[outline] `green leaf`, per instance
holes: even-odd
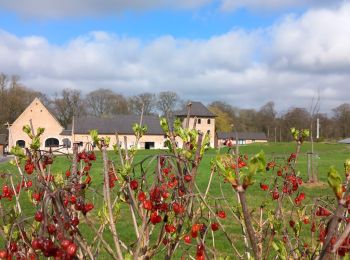
[[[346,173],[350,173],[350,159],[347,159],[344,164],[345,171]]]
[[[338,199],[340,199],[342,195],[343,192],[342,187],[342,180],[338,172],[335,168],[334,166],[331,166],[329,171],[327,181],[328,179],[328,183],[335,193]]]
[[[17,145],[11,148],[11,154],[12,154],[19,158],[20,159],[21,159],[25,158],[25,154],[24,153],[23,148],[22,148]]]
[[[95,130],[90,130],[90,131],[89,133],[94,143],[95,142],[97,144],[99,142],[98,131],[99,130],[93,129]]]
[[[260,152],[251,158],[248,164],[249,172],[252,175],[256,174],[258,172],[266,172],[266,164],[265,155],[263,151],[260,151]]]
[[[39,136],[43,134],[45,130],[45,128],[43,128],[39,127],[38,129],[37,127],[37,136]]]
[[[30,143],[30,148],[33,150],[39,150],[40,148],[40,140],[39,136],[34,136],[36,137],[33,137],[31,145]]]
[[[168,135],[169,135],[169,127],[166,117],[165,119],[164,117],[160,119],[160,125],[164,132],[165,133]]]
[[[23,131],[24,132],[29,136],[32,138],[31,127],[28,125],[24,125],[22,129]]]

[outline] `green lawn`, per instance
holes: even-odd
[[[316,185],[307,184],[303,185],[302,189],[305,193],[307,198],[306,203],[310,203],[313,198],[321,196],[332,195],[332,191],[328,188],[327,181],[327,173],[329,166],[334,165],[342,174],[344,160],[350,157],[350,146],[339,144],[316,143],[314,150],[318,154],[317,167],[320,183]],[[282,162],[283,158],[288,158],[289,154],[295,151],[295,143],[271,143],[259,144],[255,144],[241,146],[240,151],[242,154],[253,155],[263,150],[265,153],[268,161],[276,157],[278,162]],[[97,220],[97,213],[102,205],[100,197],[92,190],[95,189],[101,193],[102,189],[102,176],[101,172],[102,166],[101,154],[97,152],[97,160],[93,164],[91,174],[93,181],[91,188],[86,194],[87,198],[95,203],[95,209],[90,213],[93,219]],[[250,209],[257,209],[265,199],[270,201],[270,195],[260,189],[259,183],[264,182],[273,173],[269,172],[258,176],[255,184],[248,188],[248,201]],[[223,153],[228,149],[217,150],[211,149],[205,155],[201,164],[196,182],[203,193],[206,189],[210,173],[210,160],[215,157],[218,152]],[[230,205],[235,205],[236,201],[234,193],[230,185],[223,182],[218,176],[214,176],[210,193],[210,201],[212,202],[223,194],[227,197]],[[128,242],[132,241],[133,238],[125,227],[130,225],[130,219],[126,207],[122,207],[117,227],[122,239]],[[298,169],[304,181],[307,180],[307,154],[311,149],[310,143],[305,143],[302,147],[298,163]],[[55,175],[64,174],[69,167],[69,160],[63,156],[57,156],[51,170]],[[243,246],[241,241],[240,230],[239,226],[234,223],[229,215],[224,224],[231,233],[237,233],[237,243],[240,248]],[[229,246],[226,240],[218,233],[216,241],[216,249],[224,255],[230,255]],[[165,153],[165,151],[149,150],[139,150],[134,162],[136,163],[148,156],[156,155],[158,153]],[[25,214],[31,214],[36,210],[28,200],[27,196],[23,196],[23,200],[28,202],[23,204]],[[17,173],[15,168],[7,163],[4,163],[0,165],[0,172],[12,172],[16,175]],[[82,231],[90,238],[95,237],[92,231],[82,222]],[[5,208],[11,207],[12,203],[3,199],[1,202]],[[112,160],[118,158],[110,151],[110,157]],[[0,179],[1,187],[5,179]],[[3,243],[0,237],[0,249]],[[223,203],[223,207],[227,208],[229,206]]]

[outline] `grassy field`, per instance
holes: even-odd
[[[307,203],[311,203],[313,197],[332,195],[332,191],[328,188],[327,179],[327,171],[332,164],[342,173],[344,160],[350,157],[350,146],[340,144],[320,143],[316,143],[314,150],[318,154],[317,163],[317,169],[320,182],[316,184],[304,184],[301,189],[306,193]],[[268,161],[276,158],[278,162],[281,162],[289,156],[291,152],[295,151],[295,143],[272,143],[260,144],[257,143],[240,147],[241,154],[253,155],[263,150],[265,153]],[[260,206],[264,200],[270,201],[270,195],[263,191],[259,188],[259,184],[269,178],[270,171],[257,177],[256,183],[248,189],[248,201],[250,209],[255,209]],[[210,172],[210,162],[219,152],[223,153],[227,151],[226,149],[218,150],[211,149],[205,155],[199,170],[197,184],[202,191],[205,191],[208,183]],[[229,206],[222,205],[227,208],[232,205],[236,204],[235,196],[230,185],[223,183],[217,175],[213,180],[210,193],[210,197],[213,201],[218,197],[223,195],[228,198]],[[97,152],[97,161],[93,164],[91,172],[93,180],[92,187],[98,191],[102,191],[102,177],[101,173],[102,165],[101,155]],[[127,209],[122,207],[117,227],[122,239],[127,242],[132,241],[132,237],[124,227],[130,224],[129,215],[125,214]],[[298,169],[304,181],[307,181],[307,154],[311,149],[310,143],[305,143],[302,147],[298,165]],[[69,160],[63,156],[57,156],[51,170],[57,175],[64,174],[69,167]],[[239,248],[243,246],[240,234],[240,227],[232,222],[230,216],[223,222],[230,232],[237,235],[236,237]],[[231,254],[226,240],[218,232],[218,238],[216,242],[216,248],[223,256]],[[102,204],[100,199],[95,192],[87,192],[86,197],[95,203],[95,208],[92,212],[93,219],[97,220],[97,213]],[[148,150],[139,150],[135,160],[135,164],[146,157],[165,152],[166,151]],[[31,214],[36,210],[29,202],[27,197],[23,196],[24,213]],[[16,169],[7,163],[2,163],[0,166],[0,172],[14,172],[16,175]],[[91,239],[94,235],[90,228],[89,229],[83,222],[80,229]],[[3,207],[11,207],[11,203],[2,199]],[[116,156],[110,152],[111,159],[116,158]],[[4,179],[0,179],[0,185],[4,183]],[[0,249],[3,242],[0,237]]]

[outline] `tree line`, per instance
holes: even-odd
[[[147,92],[131,96],[125,96],[108,89],[99,88],[83,95],[81,91],[76,89],[65,89],[52,96],[31,89],[21,84],[18,76],[10,76],[0,72],[0,133],[6,133],[6,124],[14,121],[32,101],[35,97],[39,97],[44,104],[56,117],[63,126],[67,127],[72,121],[73,115],[78,116],[90,115],[100,117],[111,117],[118,114],[135,114],[140,115],[142,111],[146,115],[158,114],[169,115],[175,110],[185,107],[188,101],[180,98],[176,92],[168,91],[157,93],[151,93]],[[317,109],[309,109],[298,107],[291,107],[283,113],[276,112],[274,101],[269,101],[259,109],[242,109],[222,101],[214,101],[207,106],[210,111],[217,115],[216,122],[217,131],[229,132],[234,130],[245,132],[265,132],[270,141],[286,141],[290,140],[289,128],[312,128],[314,137],[316,133],[316,119],[319,119],[320,126],[320,138],[326,140],[350,137],[350,103],[344,103],[332,109],[332,114],[319,113]]]

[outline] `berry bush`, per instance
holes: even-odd
[[[149,259],[153,258],[178,259],[216,259],[226,256],[218,250],[218,238],[226,240],[231,257],[238,259],[291,259],[327,259],[337,256],[345,256],[350,249],[350,217],[350,198],[348,184],[350,177],[350,159],[344,163],[344,181],[335,168],[331,167],[328,174],[328,182],[335,198],[321,197],[308,201],[301,189],[303,181],[298,171],[298,158],[302,144],[309,134],[307,130],[291,129],[296,143],[295,151],[284,161],[266,161],[263,151],[251,157],[239,153],[239,146],[232,146],[232,142],[228,142],[228,153],[217,153],[206,173],[210,176],[204,191],[197,186],[198,168],[209,145],[209,137],[189,126],[183,127],[179,120],[170,125],[166,119],[159,120],[167,139],[167,151],[147,157],[136,163],[137,144],[148,129],[142,125],[142,116],[140,123],[133,126],[137,143],[130,148],[125,136],[122,143],[117,133],[113,156],[107,152],[110,140],[100,136],[96,130],[90,131],[91,142],[81,147],[74,143],[72,155],[65,155],[71,162],[69,168],[59,175],[53,172],[56,155],[60,153],[60,149],[45,151],[40,150],[40,139],[45,129],[24,126],[23,131],[33,140],[26,151],[19,147],[13,147],[12,152],[15,156],[13,163],[17,168],[17,172],[3,174],[4,180],[0,192],[0,234],[4,242],[0,247],[0,259],[36,259],[44,257],[55,259],[100,259],[107,255],[109,259]],[[247,197],[257,179],[262,180],[259,185],[264,198],[258,207],[249,204]],[[92,167],[98,167],[103,183],[95,183],[97,178],[91,174]],[[101,154],[103,164],[95,166],[96,148]],[[212,192],[214,178],[220,181],[220,191]],[[25,203],[30,203],[34,211],[33,215],[22,209]],[[228,223],[234,223],[240,228],[233,232]],[[223,193],[222,186],[230,187],[232,193]],[[126,225],[120,221],[121,212],[128,221]],[[120,234],[121,224],[127,236]],[[93,236],[87,237],[86,228]],[[94,193],[93,201],[88,193]]]

